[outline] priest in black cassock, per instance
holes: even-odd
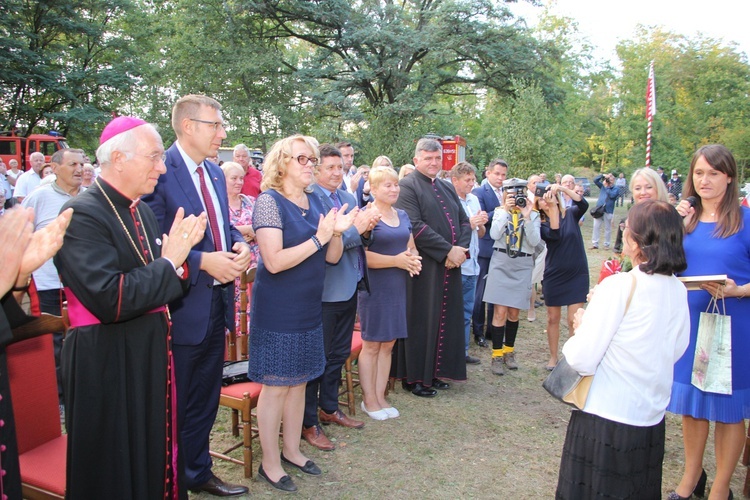
[[[401,379],[404,388],[421,397],[435,396],[438,389],[448,389],[450,384],[440,379],[466,380],[461,265],[466,259],[471,233],[469,220],[452,185],[436,178],[442,167],[442,145],[434,139],[420,139],[417,144],[414,158],[415,172],[400,181],[401,192],[396,206],[406,211],[411,221],[414,240],[422,262],[422,272],[408,280],[407,291],[408,337],[397,342],[395,350],[394,376]]]
[[[0,476],[0,490],[3,498],[20,499],[22,493],[15,425],[8,374],[5,347],[12,343],[30,338],[44,332],[41,328],[21,333],[14,329],[23,325],[28,325],[34,318],[26,315],[17,302],[13,292],[26,292],[31,273],[55,254],[62,244],[62,238],[71,216],[71,211],[60,214],[57,219],[39,232],[32,234],[33,229],[34,213],[32,209],[15,208],[4,212],[0,217],[0,309],[0,419],[3,423],[0,427],[0,462],[2,469]]]
[[[205,216],[176,217],[168,236],[161,234],[154,213],[139,197],[153,191],[159,177],[165,170],[163,141],[154,127],[137,118],[119,117],[109,123],[102,132],[97,157],[101,167],[101,175],[88,190],[66,204],[64,208],[72,207],[74,212],[63,246],[54,261],[66,290],[71,328],[65,340],[61,360],[63,375],[68,440],[67,463],[67,498],[187,498],[187,490],[178,487],[179,474],[174,381],[172,368],[169,312],[164,305],[183,295],[189,281],[185,260],[191,247],[202,239],[206,223]]]

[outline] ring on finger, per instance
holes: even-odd
[[[189,235],[187,232],[184,232],[182,236],[184,238],[182,239],[187,239]]]

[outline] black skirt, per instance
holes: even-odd
[[[639,427],[616,422],[575,409],[571,415],[562,454],[556,499],[580,500],[597,498],[655,500],[661,499],[662,466],[665,442],[665,424],[664,419],[658,424],[648,427]]]

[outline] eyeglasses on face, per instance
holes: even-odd
[[[147,155],[138,153],[135,153],[136,155],[148,158],[153,162],[151,163],[157,164],[160,162],[165,162],[167,157],[166,153],[156,153],[151,155]]]
[[[309,157],[305,155],[297,155],[299,156],[295,157],[296,161],[301,165],[306,165],[310,163],[312,167],[316,167],[318,164],[318,158],[314,157]]]
[[[203,119],[188,118],[192,121],[193,121],[209,125],[213,128],[214,132],[215,132],[220,128],[225,130],[226,128],[226,124],[222,121],[215,121],[201,120]]]

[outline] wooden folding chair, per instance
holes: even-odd
[[[252,427],[253,411],[257,404],[262,385],[254,382],[243,382],[226,386],[221,389],[219,405],[229,408],[231,412],[231,428],[233,436],[238,437],[240,429],[242,430],[242,441],[221,452],[210,451],[211,456],[244,466],[244,476],[249,479],[252,475],[252,441],[258,435],[257,428]],[[254,280],[255,271],[253,268],[250,273],[241,274],[240,291],[240,331],[241,335],[237,337],[236,333],[230,332],[228,345],[229,355],[232,360],[236,359],[236,347],[239,347],[243,359],[247,359],[248,324],[247,309],[247,292],[248,284]],[[241,460],[229,456],[229,453],[241,447],[243,448],[243,459]]]
[[[358,322],[354,328],[352,337],[351,350],[350,354],[345,363],[343,368],[342,385],[343,386],[339,393],[339,404],[348,408],[348,412],[353,417],[356,413],[356,409],[354,389],[360,385],[358,374],[358,369],[354,369],[354,362],[357,361],[363,345],[361,335],[360,326]]]

